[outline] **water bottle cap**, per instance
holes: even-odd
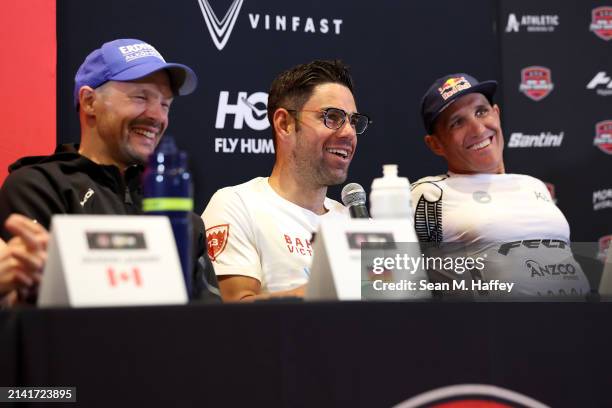
[[[398,165],[396,164],[387,164],[383,165],[383,176],[386,177],[397,177],[398,175]]]

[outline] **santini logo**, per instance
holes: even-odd
[[[508,148],[520,148],[543,147],[557,147],[561,146],[565,132],[561,132],[557,134],[550,132],[540,132],[540,134],[524,134],[520,132],[513,132],[510,137]]]
[[[273,30],[278,31],[290,31],[294,32],[301,31],[305,33],[319,33],[324,34],[333,33],[340,36],[343,20],[322,18],[317,21],[311,17],[276,15],[249,13],[249,21],[251,29],[255,30],[261,28],[267,31]],[[244,0],[234,0],[222,20],[219,20],[212,8],[208,0],[198,0],[203,15],[210,34],[216,47],[220,50],[224,48],[228,41],[235,24]]]

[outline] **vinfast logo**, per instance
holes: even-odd
[[[340,35],[343,20],[336,18],[324,18],[316,19],[312,17],[262,14],[258,13],[248,13],[248,19],[252,30],[262,29],[266,31],[288,32],[286,31],[321,34],[331,34]],[[214,44],[219,51],[223,50],[227,43],[235,25],[244,0],[234,0],[220,21],[208,0],[198,0],[205,22]]]
[[[198,0],[199,4],[211,37],[216,47],[220,51],[224,48],[228,41],[235,24],[244,0],[234,0],[230,7],[221,21],[217,17],[208,0]]]
[[[607,154],[612,154],[612,120],[604,120],[606,121],[598,122],[595,126],[595,132],[594,145],[598,147],[602,151]]]
[[[228,91],[221,91],[219,95],[218,107],[215,124],[215,129],[226,129],[226,127],[230,127],[235,130],[243,130],[245,126],[254,131],[262,131],[268,129],[270,125],[267,115],[267,110],[268,94],[264,92],[256,92],[249,94],[248,92],[242,91],[235,93]],[[274,148],[272,139],[268,138],[228,138],[220,137],[215,139],[215,153],[274,153]]]
[[[596,94],[603,96],[612,96],[612,81],[605,71],[599,71],[587,85],[586,88],[591,90],[596,89]]]
[[[521,70],[521,83],[519,87],[520,92],[522,92],[528,97],[537,102],[547,97],[554,88],[550,69],[542,66],[530,66]]]
[[[521,132],[513,132],[510,136],[507,147],[510,148],[523,148],[556,147],[560,147],[564,137],[564,132],[554,133],[547,131],[543,131],[538,134],[525,134]]]
[[[600,38],[606,41],[612,40],[612,7],[608,6],[603,6],[592,9],[592,20],[590,26],[590,31],[591,31]]]
[[[527,32],[554,32],[556,27],[559,25],[559,15],[523,15],[518,18],[515,13],[509,13],[507,24],[505,30],[506,33],[515,32],[519,32],[521,27],[525,28]]]

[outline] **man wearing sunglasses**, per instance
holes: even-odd
[[[275,163],[270,177],[258,177],[240,185],[221,189],[213,195],[202,216],[206,224],[209,253],[214,263],[223,298],[227,301],[254,300],[260,298],[292,296],[303,297],[312,258],[312,237],[322,217],[348,217],[347,212],[341,204],[326,197],[327,188],[344,182],[357,145],[357,136],[364,133],[371,121],[366,115],[358,113],[353,93],[353,82],[346,66],[340,61],[317,61],[294,67],[280,74],[272,83],[268,101],[268,116],[273,132],[275,152]]]

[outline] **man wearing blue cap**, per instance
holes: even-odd
[[[79,115],[81,130],[81,145],[60,145],[54,155],[46,157],[26,157],[11,165],[0,195],[0,224],[12,213],[24,214],[49,229],[52,214],[142,214],[141,174],[149,156],[155,149],[168,125],[168,116],[174,96],[191,94],[197,86],[197,77],[190,68],[182,64],[168,63],[153,46],[137,39],[120,39],[106,43],[88,55],[76,74],[74,92],[74,103]],[[199,259],[194,261],[194,292],[217,299],[216,278],[204,247],[205,238],[202,220],[194,214],[194,247]],[[7,230],[0,230],[4,238],[11,236]]]
[[[448,167],[446,174],[423,178],[412,184],[412,201],[416,233],[421,242],[458,243],[468,246],[473,256],[488,254],[489,268],[485,271],[473,271],[478,278],[487,281],[503,278],[516,284],[513,295],[522,296],[555,295],[585,295],[590,289],[585,277],[573,259],[569,247],[570,228],[567,220],[555,204],[544,183],[530,176],[506,173],[503,157],[504,142],[500,119],[500,108],[492,102],[498,84],[494,81],[480,81],[464,72],[440,77],[429,88],[422,99],[421,114],[426,131],[425,142],[432,151],[446,160]],[[572,264],[565,276],[556,275],[540,265],[558,264],[561,258]],[[438,271],[448,279],[458,279],[454,271]]]

